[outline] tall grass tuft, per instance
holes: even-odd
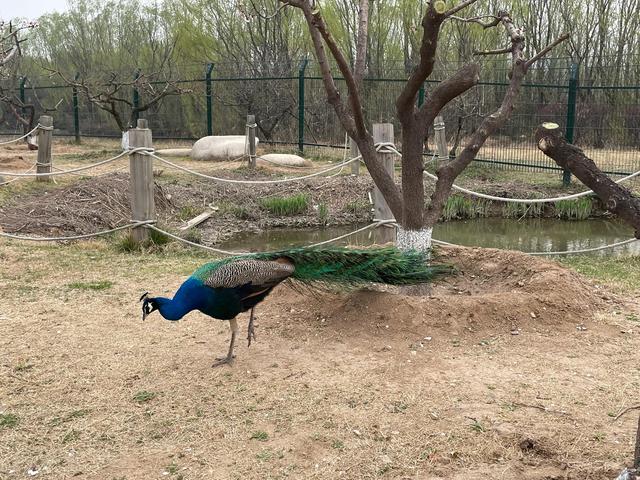
[[[305,213],[308,209],[310,202],[310,197],[306,194],[299,194],[288,197],[272,197],[261,199],[259,204],[266,210],[275,215],[286,216],[290,216]]]
[[[461,195],[452,195],[447,200],[441,217],[444,221],[448,221],[456,219],[467,219],[479,217],[484,217],[488,216],[491,203],[490,201],[484,199],[476,200],[469,199]]]
[[[565,200],[557,202],[554,205],[556,216],[559,218],[567,220],[583,220],[587,219],[591,216],[593,205],[592,199],[588,197],[585,197],[574,200]]]
[[[544,212],[544,204],[542,203],[525,204],[508,202],[504,204],[502,214],[504,218],[538,218],[543,216]]]

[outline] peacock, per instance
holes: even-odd
[[[308,287],[314,290],[348,290],[372,283],[395,285],[408,285],[426,283],[435,277],[452,271],[449,266],[429,264],[427,254],[413,251],[400,251],[394,247],[358,249],[332,247],[328,248],[297,248],[275,252],[249,254],[224,259],[205,264],[196,270],[180,287],[172,299],[160,297],[150,297],[148,292],[141,296],[143,320],[156,309],[166,320],[177,321],[193,310],[197,310],[216,319],[230,321],[231,337],[227,355],[216,358],[213,367],[231,363],[238,330],[237,315],[250,310],[247,334],[248,347],[255,338],[254,309],[279,284],[287,279],[295,285]]]

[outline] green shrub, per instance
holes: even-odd
[[[591,215],[593,207],[592,199],[588,197],[585,197],[574,200],[565,200],[554,203],[554,206],[557,217],[567,220],[583,220],[588,219]]]
[[[310,203],[310,197],[306,194],[299,194],[288,197],[272,197],[261,199],[259,204],[266,210],[275,215],[282,216],[289,216],[301,214],[307,211]]]

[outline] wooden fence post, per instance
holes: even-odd
[[[374,215],[376,220],[391,220],[395,218],[382,194],[377,187],[374,187]],[[374,143],[394,143],[394,128],[392,123],[385,123],[383,124],[373,124],[373,135]],[[395,179],[395,170],[394,163],[396,154],[383,152],[384,153],[378,153],[378,157],[391,177]],[[386,225],[379,230],[381,235],[380,243],[394,242],[396,228],[390,225]]]
[[[133,221],[155,220],[154,186],[153,171],[153,161],[152,157],[138,153],[132,153],[130,156],[130,198]],[[148,121],[145,119],[138,119],[137,124],[137,128],[129,130],[129,148],[133,149],[139,147],[152,148],[152,133],[148,126]],[[149,230],[143,227],[132,228],[132,239],[137,242],[141,242],[146,241],[149,237]]]
[[[249,155],[249,168],[256,168],[256,128],[255,115],[247,115],[247,128]]]
[[[39,129],[37,133],[38,147],[36,173],[51,173],[52,169],[52,147],[53,125],[53,119],[51,116],[43,115],[38,120],[40,125],[45,128]],[[52,176],[39,176],[35,180],[42,182],[52,182]]]
[[[437,116],[434,121],[434,125],[435,139],[437,145],[438,157],[438,163],[444,161],[448,160],[449,156],[447,141],[446,137],[445,124],[443,116]]]
[[[354,158],[360,155],[358,146],[354,140],[350,138],[350,158]],[[351,174],[359,177],[360,167],[360,160],[351,163]]]

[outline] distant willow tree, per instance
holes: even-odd
[[[184,74],[176,57],[175,48],[178,41],[178,32],[167,10],[160,4],[149,5],[133,0],[114,0],[107,2],[95,0],[76,0],[71,2],[67,11],[43,16],[40,20],[40,27],[31,52],[35,62],[52,76],[57,78],[67,85],[75,87],[80,95],[89,103],[109,114],[118,129],[123,133],[132,127],[140,114],[156,106],[167,97],[189,93],[176,82]],[[139,93],[139,101],[134,100],[132,93],[134,89]]]

